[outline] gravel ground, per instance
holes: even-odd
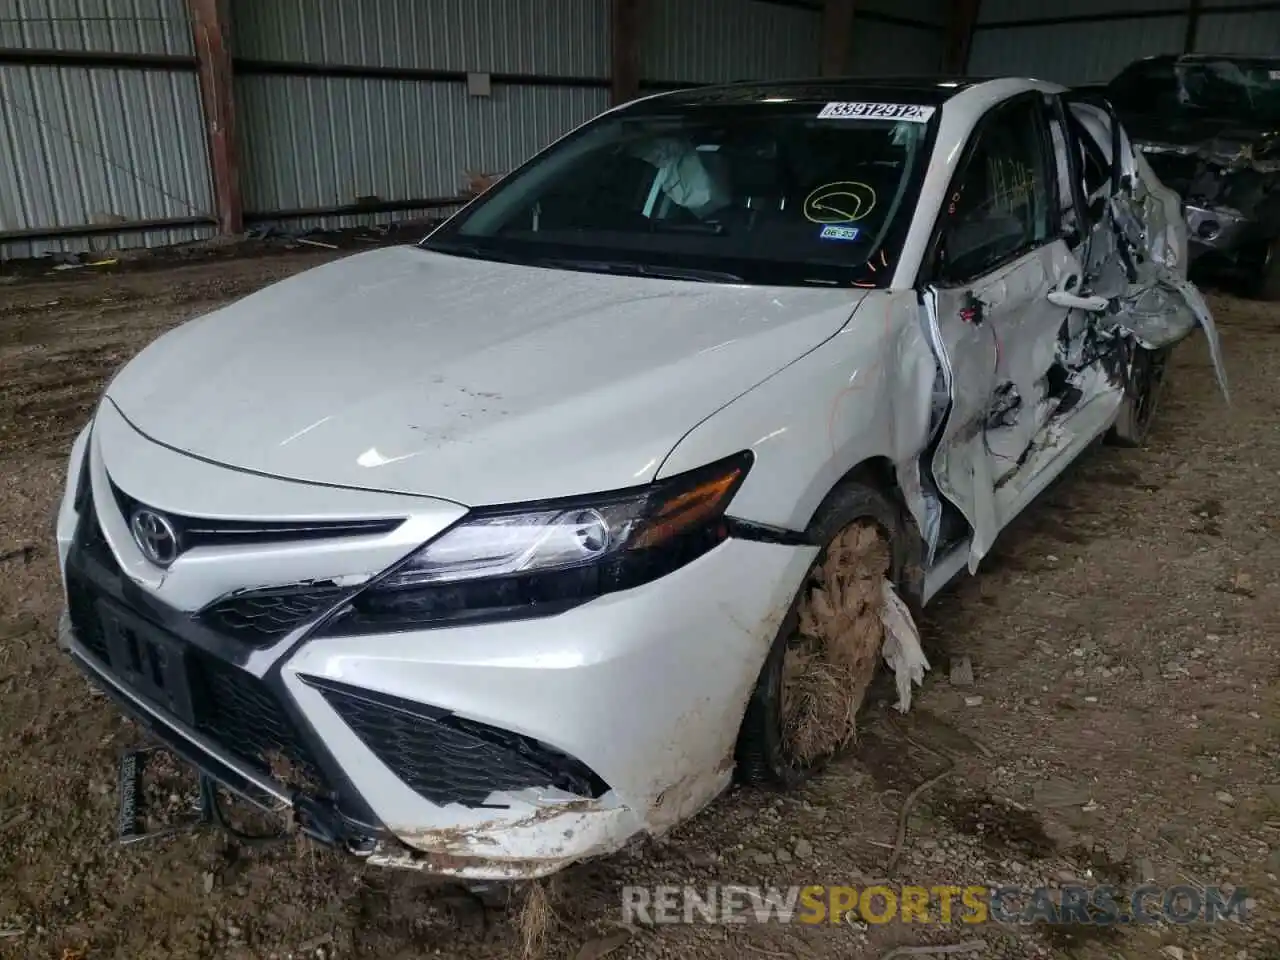
[[[879,694],[849,755],[794,796],[738,789],[665,839],[565,872],[551,886],[552,916],[545,954],[583,960],[673,957],[878,958],[900,945],[986,943],[975,956],[1280,960],[1280,669],[1274,647],[1280,613],[1280,418],[1280,308],[1215,296],[1234,392],[1230,409],[1217,395],[1202,338],[1180,347],[1152,441],[1144,450],[1100,449],[1085,458],[1004,536],[979,576],[963,581],[931,607],[923,626],[934,668],[905,718]],[[68,445],[112,371],[163,329],[335,255],[328,252],[186,264],[119,274],[0,279],[0,881],[0,958],[310,958],[513,957],[522,949],[515,913],[416,875],[378,871],[305,844],[244,848],[209,830],[126,848],[115,842],[115,761],[140,734],[82,680],[53,644],[60,601],[50,530]],[[1246,923],[1090,928],[933,925],[620,925],[622,884],[857,884],[885,875],[905,795],[952,764],[952,773],[919,795],[891,879],[913,884],[1155,883],[1246,886],[1252,908]]]

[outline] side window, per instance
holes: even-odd
[[[972,279],[1012,256],[1048,240],[1052,231],[1050,172],[1043,113],[1037,100],[1029,98],[1002,106],[986,118],[954,188],[944,204],[945,223],[941,248],[941,272],[944,279],[953,283]]]
[[[1099,144],[1078,119],[1071,117],[1069,121],[1079,149],[1085,197],[1091,199],[1110,182],[1111,172],[1110,163]]]
[[[1154,113],[1175,106],[1178,100],[1178,85],[1176,72],[1171,60],[1146,60],[1135,62],[1126,68],[1108,84],[1107,95],[1117,109],[1148,113]]]

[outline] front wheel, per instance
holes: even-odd
[[[895,504],[873,487],[850,483],[834,491],[809,529],[813,540],[824,545],[796,594],[774,640],[746,710],[736,749],[737,775],[741,782],[793,787],[804,781],[854,738],[856,717],[880,663],[885,633],[880,619],[884,578],[893,578],[902,567],[900,514]]]
[[[1119,415],[1107,438],[1114,446],[1139,447],[1145,444],[1167,379],[1171,347],[1150,350],[1134,344],[1129,361],[1125,395]]]

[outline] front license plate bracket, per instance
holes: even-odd
[[[107,602],[100,602],[98,612],[106,642],[111,669],[129,689],[189,725],[194,723],[192,688],[187,649],[182,641],[127,611]]]

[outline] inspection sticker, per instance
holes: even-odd
[[[927,123],[937,109],[933,106],[898,103],[851,102],[828,102],[818,114],[818,119],[885,120],[889,120],[919,123]]]
[[[823,239],[832,239],[844,241],[852,241],[857,239],[859,234],[859,228],[831,225],[827,225],[821,231],[819,236]]]
[[[1280,80],[1280,70],[1270,70],[1269,73],[1269,79],[1274,80]]]

